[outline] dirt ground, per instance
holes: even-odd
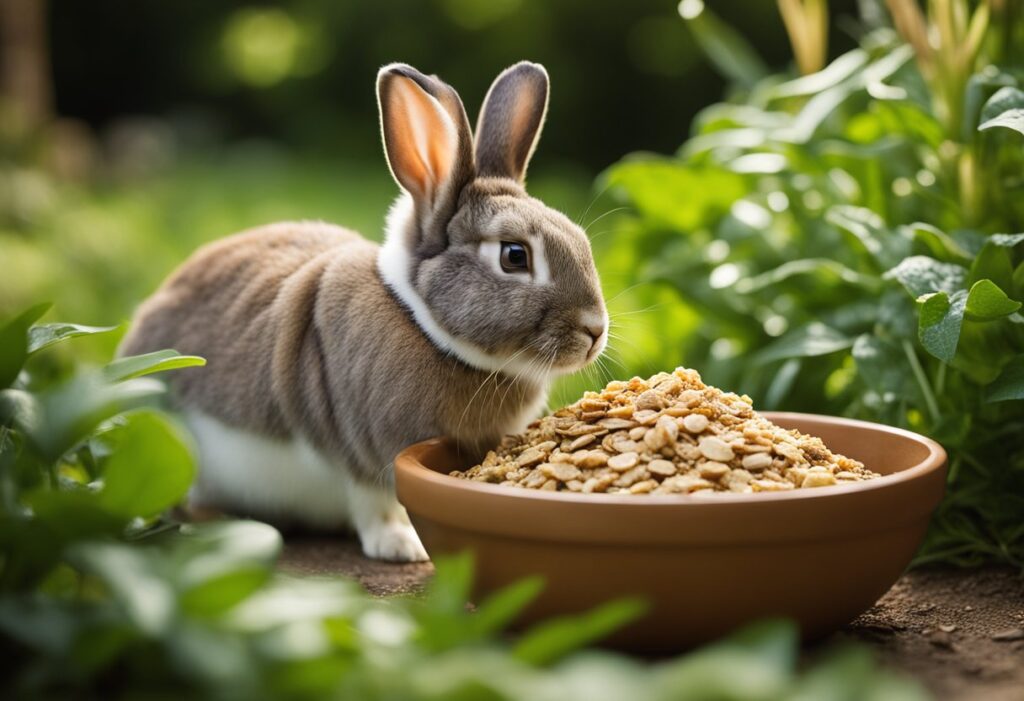
[[[869,645],[883,663],[921,680],[940,701],[1024,701],[1024,577],[1013,571],[996,567],[970,571],[946,569],[918,569],[905,575],[875,606],[825,643],[852,640]],[[433,573],[431,564],[393,564],[370,561],[362,556],[355,541],[308,536],[289,537],[280,565],[284,571],[305,574],[336,574],[357,578],[368,591],[381,596],[412,592],[420,589]]]

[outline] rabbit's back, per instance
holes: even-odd
[[[282,325],[292,323],[281,308],[290,302],[282,296],[309,272],[322,269],[324,260],[338,256],[367,259],[366,267],[372,268],[372,256],[354,255],[357,250],[375,251],[377,247],[350,230],[319,222],[285,222],[257,228],[209,244],[196,251],[137,311],[132,328],[121,345],[120,354],[131,355],[167,348],[207,358],[206,368],[179,371],[170,376],[172,396],[180,408],[199,409],[227,423],[272,437],[287,437],[290,433],[288,423],[273,395],[271,376],[274,351]],[[305,280],[314,287],[317,280]]]

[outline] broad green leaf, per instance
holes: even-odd
[[[768,410],[778,408],[787,397],[800,372],[802,365],[802,361],[796,358],[792,358],[782,363],[765,391],[761,407]]]
[[[147,635],[158,636],[163,634],[173,625],[176,611],[176,601],[165,558],[160,551],[128,544],[95,542],[76,545],[70,553],[70,560],[85,570],[101,578],[130,621]]]
[[[1022,306],[1021,302],[1010,299],[1003,290],[989,279],[978,280],[971,288],[967,300],[965,310],[968,318],[979,321],[989,321],[1007,316],[1019,310]]]
[[[604,604],[584,614],[554,618],[531,628],[517,642],[513,650],[514,656],[524,662],[534,665],[546,665],[579,648],[597,641],[635,620],[648,611],[648,605],[640,599],[621,599]]]
[[[49,303],[32,306],[0,327],[0,390],[12,385],[17,378],[28,357],[29,351],[28,331],[32,324],[42,316],[49,308]]]
[[[964,114],[961,137],[962,143],[971,143],[977,125],[981,120],[981,111],[986,98],[991,96],[998,88],[1016,85],[1016,80],[1012,75],[1000,70],[997,66],[989,65],[969,78],[964,93]]]
[[[282,546],[282,536],[274,527],[260,522],[244,520],[199,524],[182,525],[176,557],[182,561],[176,568],[179,584],[184,590],[201,587],[210,581],[223,578],[235,571],[246,571],[256,568],[271,568],[276,561]]]
[[[687,232],[706,225],[716,217],[725,214],[733,203],[746,193],[743,176],[721,169],[689,167],[674,159],[643,157],[635,157],[622,161],[611,168],[606,175],[609,186],[622,188],[641,213],[659,223]]]
[[[981,117],[982,122],[977,129],[981,131],[997,127],[1012,129],[1024,135],[1024,92],[1015,87],[1006,86],[1000,89],[988,100],[982,110]]]
[[[162,350],[146,354],[121,358],[109,363],[104,369],[104,373],[109,380],[117,382],[146,375],[175,369],[199,366],[205,366],[206,360],[197,356],[182,355],[174,350]]]
[[[478,635],[484,636],[491,635],[504,629],[537,597],[544,587],[543,577],[531,576],[509,585],[494,593],[477,606],[473,620],[474,627]]]
[[[853,345],[851,353],[857,369],[857,375],[864,384],[875,391],[883,400],[896,399],[904,399],[916,393],[916,386],[911,372],[908,368],[905,355],[897,344],[872,334],[862,334]]]
[[[210,617],[219,615],[226,612],[258,590],[269,580],[272,570],[265,566],[260,565],[243,568],[230,569],[217,576],[205,580],[183,591],[180,596],[179,602],[183,610],[194,615]]]
[[[988,279],[992,281],[1002,289],[1013,289],[1013,268],[1010,257],[1010,248],[989,241],[981,250],[972,263],[967,284],[972,285],[981,279]]]
[[[894,231],[887,228],[883,219],[878,215],[869,209],[847,205],[838,205],[830,208],[826,214],[826,221],[851,234],[860,244],[877,262],[885,270],[897,265],[909,252],[909,240],[901,229]]]
[[[909,236],[927,246],[933,255],[942,258],[955,258],[968,261],[973,257],[971,251],[967,250],[957,239],[936,227],[924,222],[917,222],[903,228]]]
[[[1024,355],[1019,355],[1011,360],[1004,368],[996,380],[987,388],[987,402],[998,402],[1016,400],[1024,400]]]
[[[679,4],[679,12],[693,33],[694,39],[720,73],[729,79],[749,88],[752,87],[768,73],[767,66],[749,42],[733,28],[723,22],[707,8],[705,4],[699,0],[685,0]]]
[[[757,364],[764,364],[781,359],[811,357],[826,355],[851,347],[854,339],[828,326],[816,322],[793,330],[778,339],[753,355],[751,361]]]
[[[968,276],[968,271],[964,267],[951,263],[945,263],[926,256],[913,256],[905,259],[892,269],[885,273],[884,278],[894,279],[901,283],[914,298],[934,292],[943,292],[950,295],[963,288]]]
[[[865,50],[857,48],[839,56],[824,68],[815,73],[807,75],[779,84],[768,89],[768,98],[773,99],[813,95],[840,84],[853,76],[867,64],[870,57]]]
[[[947,363],[953,362],[958,344],[968,295],[967,290],[959,290],[951,296],[943,292],[937,292],[923,299],[920,310],[919,325],[919,338],[925,349],[934,356]]]
[[[877,288],[879,281],[878,277],[861,273],[833,260],[825,258],[814,258],[788,261],[773,269],[749,278],[742,278],[734,284],[733,289],[740,294],[750,294],[759,292],[770,286],[782,283],[795,277],[809,277],[833,284],[840,282],[850,285],[872,289]]]
[[[96,372],[82,372],[63,383],[40,394],[40,412],[30,437],[46,456],[55,460],[94,430],[100,423],[118,414],[150,403],[166,391],[163,384],[150,378],[139,378],[112,384]]]
[[[154,412],[142,411],[127,416],[127,422],[118,432],[116,448],[103,468],[103,488],[100,494],[101,503],[110,511],[130,517],[150,517],[179,502],[188,490],[195,473],[194,460],[181,435],[165,418]]]
[[[1024,242],[1024,233],[1010,234],[998,233],[988,237],[988,243],[991,243],[992,245],[1010,248],[1014,247]]]
[[[87,326],[69,323],[54,323],[33,326],[29,331],[28,353],[32,354],[52,345],[73,337],[106,333],[115,330],[118,326],[102,327]]]
[[[444,611],[450,613],[462,612],[469,599],[474,577],[474,564],[472,554],[468,551],[439,558],[435,563],[435,575],[426,589],[425,600],[429,608],[435,611]]]

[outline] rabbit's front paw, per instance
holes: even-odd
[[[417,534],[411,525],[396,521],[379,521],[359,530],[359,534],[364,554],[369,558],[399,562],[415,562],[428,560],[428,556]]]

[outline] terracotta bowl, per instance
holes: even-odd
[[[649,613],[610,639],[610,645],[641,651],[674,651],[711,640],[762,617],[785,616],[797,621],[806,640],[818,638],[841,627],[873,604],[899,578],[923,539],[931,513],[944,495],[946,455],[941,445],[914,433],[881,425],[833,417],[791,413],[765,413],[776,424],[821,437],[832,450],[860,460],[884,477],[861,483],[780,493],[658,496],[600,495],[518,489],[452,478],[446,473],[462,467],[450,444],[437,438],[408,447],[396,460],[397,493],[431,557],[469,550],[476,556],[475,597],[482,597],[527,575],[543,574],[548,585],[519,621],[520,625],[555,615],[582,611],[619,596],[640,596],[650,603]]]

